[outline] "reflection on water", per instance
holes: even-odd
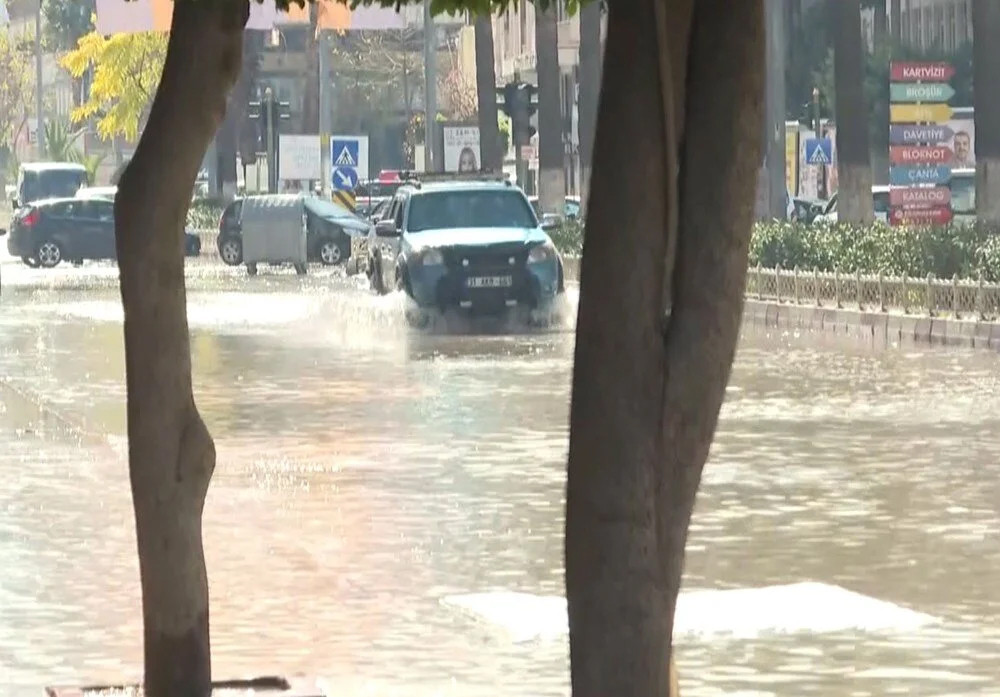
[[[553,331],[516,336],[437,336],[405,329],[398,297],[375,298],[332,273],[257,277],[207,267],[191,270],[189,302],[198,403],[217,440],[219,461],[206,509],[205,534],[211,582],[214,666],[219,677],[260,671],[325,675],[334,694],[561,695],[567,692],[566,644],[561,634],[518,644],[494,624],[475,621],[441,603],[447,597],[496,590],[556,597],[562,593],[562,514],[572,334]],[[997,355],[982,352],[893,350],[876,353],[856,344],[750,333],[743,342],[692,528],[686,586],[725,589],[818,580],[939,618],[941,622],[891,633],[839,631],[735,639],[684,637],[680,658],[685,695],[985,695],[998,693],[1000,562]],[[121,328],[113,273],[101,266],[43,272],[5,267],[0,324],[0,462],[6,475],[0,494],[0,683],[3,694],[36,695],[38,684],[138,678],[141,656],[137,575],[125,460]]]

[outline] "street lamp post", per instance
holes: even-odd
[[[41,37],[42,25],[42,0],[38,0],[35,19],[35,46],[36,80],[36,102],[35,106],[36,116],[36,140],[39,158],[44,158],[46,150],[46,142],[44,125],[42,85],[43,74],[42,65],[42,41]]]
[[[436,31],[431,12],[431,0],[424,0],[423,4],[424,16],[424,51],[425,89],[425,117],[424,121],[425,135],[425,171],[432,172],[439,169],[435,151],[434,134],[434,127],[436,123],[437,106],[436,83]]]

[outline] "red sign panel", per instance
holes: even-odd
[[[890,66],[891,81],[898,82],[946,82],[954,76],[956,70],[952,65],[942,62],[908,62],[892,62]]]
[[[950,207],[939,207],[919,209],[907,209],[895,207],[890,210],[889,220],[892,225],[943,225],[949,223],[954,216]]]
[[[891,206],[911,208],[924,208],[944,206],[949,206],[951,199],[951,189],[945,186],[937,187],[919,187],[891,188],[889,192]]]
[[[895,145],[890,147],[890,160],[892,164],[949,164],[953,157],[953,151],[948,146],[927,146]]]

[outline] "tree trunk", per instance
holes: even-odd
[[[901,0],[890,0],[890,30],[894,46],[898,47],[901,43],[903,35],[902,32]]]
[[[601,38],[601,2],[593,1],[582,6],[580,13],[578,127],[579,152],[580,160],[581,200],[586,211],[592,164],[594,134],[600,90],[602,53]]]
[[[319,116],[321,107],[319,103],[319,57],[320,43],[317,32],[318,16],[318,4],[312,1],[309,5],[310,26],[308,32],[305,56],[306,56],[306,74],[303,103],[302,120],[302,133],[309,134],[319,134]]]
[[[888,20],[886,4],[884,0],[879,0],[874,6],[873,10],[874,12],[873,32],[874,40],[873,50],[883,43],[888,33]]]
[[[206,148],[223,118],[227,94],[239,71],[244,26],[249,14],[248,0],[176,0],[164,69],[147,124],[132,159],[121,179],[115,203],[116,242],[124,317],[130,479],[134,506],[142,588],[145,682],[147,697],[201,697],[210,694],[209,601],[201,532],[202,509],[215,462],[214,444],[194,404],[191,380],[191,364],[184,279],[184,225],[192,188]]]
[[[838,189],[838,221],[870,225],[874,218],[872,193],[871,189],[873,180],[870,157],[867,118],[868,112],[864,91],[863,56],[860,11],[860,0],[827,0],[831,26],[834,30],[834,75]]]
[[[542,11],[535,6],[535,34],[538,86],[539,205],[542,212],[563,216],[564,210],[564,199],[566,191],[560,91],[560,73],[558,61],[557,25],[554,6]]]
[[[974,99],[976,183],[976,209],[978,220],[993,224],[1000,224],[1000,131],[995,127],[1000,121],[1000,93],[995,89],[994,81],[1000,73],[1000,43],[996,38],[1000,29],[1000,4],[994,0],[973,0]]]
[[[476,15],[474,26],[479,129],[480,133],[481,161],[482,169],[497,171],[502,169],[504,157],[498,123],[495,65],[492,19],[490,13]]]
[[[573,382],[566,522],[566,578],[573,696],[637,697],[669,694],[671,636],[689,521],[725,391],[739,333],[756,178],[761,152],[764,40],[762,0],[677,0],[669,4],[653,0],[611,3],[594,156],[593,183],[586,229]]]

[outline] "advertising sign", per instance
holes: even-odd
[[[480,136],[478,126],[443,126],[444,155],[444,171],[449,172],[474,172],[480,170],[481,166]]]
[[[909,208],[925,208],[951,205],[951,190],[948,186],[920,187],[890,188],[890,205]]]
[[[954,76],[955,70],[953,66],[947,63],[937,62],[893,61],[890,65],[890,81],[895,82],[947,82]]]
[[[893,208],[890,212],[889,217],[890,223],[896,225],[904,224],[915,225],[943,225],[952,221],[953,213],[949,206],[920,209]]]
[[[320,140],[318,135],[293,135],[279,134],[279,179],[286,180],[319,180],[322,175]]]
[[[944,146],[924,146],[902,145],[894,145],[890,147],[890,163],[895,164],[950,164],[953,156],[951,148]]]

